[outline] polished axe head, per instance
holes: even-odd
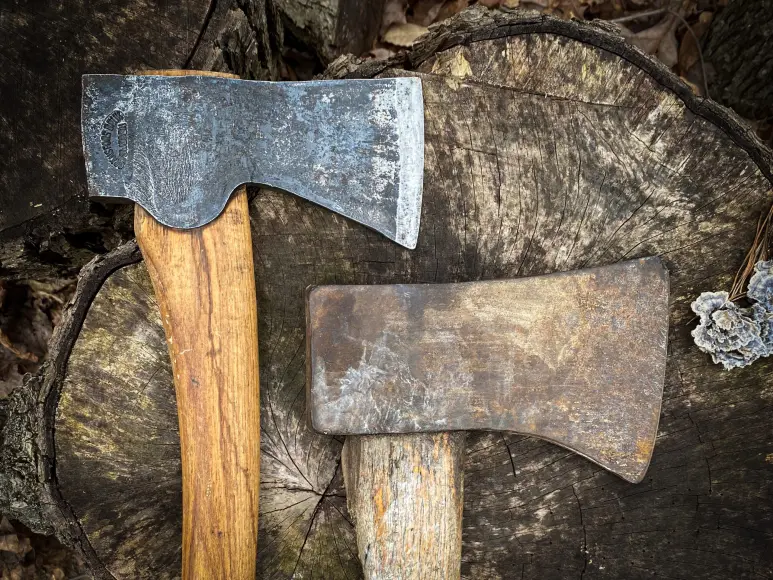
[[[640,482],[650,462],[658,426],[665,372],[668,323],[668,274],[658,258],[645,258],[592,269],[521,279],[430,285],[322,286],[309,290],[307,301],[307,398],[313,428],[327,434],[375,434],[462,430],[506,430],[539,437],[568,448],[629,481]]]
[[[87,75],[83,77],[82,127],[89,191],[94,198],[135,201],[161,223],[178,229],[202,226],[219,215],[237,185],[255,183],[291,192],[378,231],[406,247],[415,248],[418,233],[423,181],[423,104],[420,80],[412,78],[275,83],[200,76],[143,76]]]

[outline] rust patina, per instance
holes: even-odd
[[[376,434],[468,430],[512,431],[543,438],[578,453],[631,482],[641,481],[649,464],[658,427],[665,371],[668,322],[668,273],[658,258],[645,258],[597,268],[521,279],[430,285],[320,286],[308,292],[308,398],[313,428],[328,434]]]

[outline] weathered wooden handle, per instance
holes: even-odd
[[[135,210],[135,232],[153,284],[167,338],[176,388],[183,476],[183,580],[254,580],[256,563],[259,475],[259,379],[256,295],[246,190],[243,186],[235,193],[223,212],[216,220],[198,229],[177,230],[161,225],[138,205]]]
[[[344,447],[342,461],[349,510],[355,520],[359,556],[367,580],[457,580],[460,576],[463,493],[463,464],[465,432],[400,435],[384,435],[347,437]]]

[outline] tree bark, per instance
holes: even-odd
[[[276,0],[285,25],[290,32],[305,44],[313,49],[322,63],[328,64],[342,54],[350,54],[359,55],[371,49],[379,33],[385,0],[312,0],[308,2],[298,2],[294,0]]]
[[[250,201],[260,322],[262,456],[258,578],[354,578],[361,576],[354,531],[346,506],[340,464],[341,441],[311,432],[304,413],[304,289],[311,284],[447,282],[525,276],[615,262],[624,258],[660,255],[670,270],[672,287],[669,357],[660,430],[649,472],[642,484],[630,485],[578,456],[545,442],[507,433],[469,433],[465,463],[462,578],[748,578],[773,575],[773,505],[770,501],[773,409],[773,361],[764,358],[746,369],[724,372],[694,346],[689,333],[696,323],[688,305],[702,291],[728,288],[754,236],[757,220],[770,206],[772,156],[728,110],[694,96],[679,79],[605,27],[527,14],[505,14],[475,9],[435,28],[416,48],[385,63],[340,59],[327,73],[332,76],[416,75],[422,79],[425,98],[425,186],[419,246],[412,252],[326,210],[285,193],[262,190]],[[49,364],[5,407],[0,469],[0,509],[38,529],[53,531],[84,554],[100,578],[176,578],[180,570],[180,468],[174,393],[163,334],[144,265],[131,243],[89,265],[82,274],[76,296],[54,336]]]
[[[712,98],[732,108],[745,118],[756,120],[773,119],[773,22],[773,4],[767,0],[736,0],[729,3],[712,21],[705,47],[705,59],[712,64],[713,73],[710,77],[710,89]]]

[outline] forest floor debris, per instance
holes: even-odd
[[[701,52],[700,43],[707,32],[714,14],[726,4],[727,0],[598,0],[478,0],[478,4],[501,10],[533,10],[560,17],[589,20],[601,19],[617,23],[622,35],[645,52],[654,55],[690,85],[697,94],[706,96],[708,83],[706,77],[709,73]],[[387,0],[379,40],[367,56],[374,58],[385,58],[411,45],[428,30],[429,26],[450,17],[473,4],[475,0]]]
[[[0,517],[0,580],[91,580],[92,576],[89,572],[84,562],[79,559],[69,550],[60,544],[55,538],[34,534],[19,524],[11,524],[5,517]]]

